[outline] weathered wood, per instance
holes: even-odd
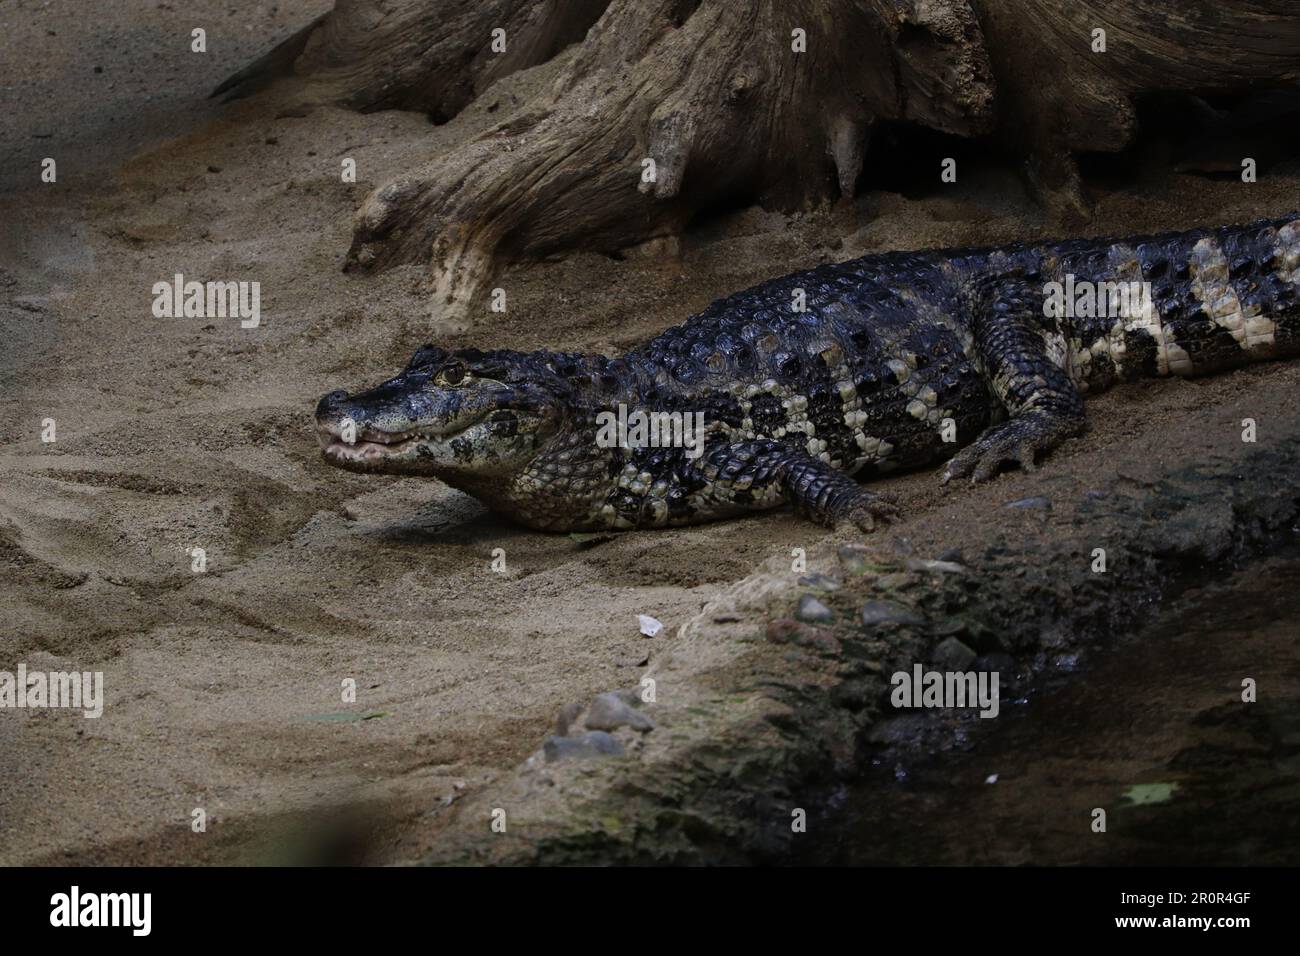
[[[397,262],[431,261],[436,283],[436,306],[453,318],[502,261],[583,248],[613,251],[678,234],[698,209],[720,202],[752,199],[779,208],[796,208],[854,192],[869,129],[875,119],[910,120],[968,136],[991,128],[992,85],[975,18],[964,0],[903,4],[846,0],[702,0],[613,0],[551,88],[477,139],[371,194],[358,214],[348,266],[374,269]]]
[[[699,210],[721,202],[755,202],[793,210],[854,193],[875,122],[908,121],[960,137],[994,133],[1023,158],[1030,185],[1063,220],[1087,218],[1088,207],[1074,157],[1083,152],[1120,150],[1132,141],[1137,126],[1136,97],[1147,92],[1225,90],[1293,84],[1300,78],[1300,6],[1288,0],[1237,0],[1231,4],[1158,0],[616,0],[338,0],[336,9],[222,87],[236,95],[289,67],[306,80],[310,94],[363,109],[410,108],[449,119],[496,80],[578,43],[552,84],[485,134],[375,190],[357,213],[347,268],[375,269],[402,262],[429,262],[436,285],[435,311],[455,322],[501,263],[579,249],[613,252],[676,237]],[[494,52],[490,41],[494,29],[505,29],[506,50]],[[1106,52],[1092,49],[1095,28],[1106,30]]]

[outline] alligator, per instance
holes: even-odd
[[[621,357],[569,352],[420,348],[399,375],[359,395],[337,390],[319,400],[316,421],[323,457],[332,465],[363,472],[434,476],[526,526],[550,532],[675,527],[789,504],[822,524],[870,529],[898,513],[893,501],[862,486],[860,478],[947,460],[940,478],[985,481],[1009,465],[1033,470],[1038,457],[1086,428],[1083,396],[1139,377],[1203,375],[1300,352],[1300,213],[1272,220],[1133,238],[1080,239],[985,248],[876,254],[801,271],[726,297]],[[639,417],[631,435],[609,425]],[[682,422],[704,424],[694,443]]]

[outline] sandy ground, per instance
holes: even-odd
[[[624,535],[595,547],[519,529],[436,482],[347,475],[319,463],[310,412],[322,392],[372,383],[396,370],[420,342],[621,351],[728,292],[793,269],[876,250],[1027,238],[1050,232],[1007,169],[973,166],[950,191],[912,198],[876,191],[841,209],[789,216],[744,209],[700,224],[671,261],[586,255],[512,270],[501,279],[510,307],[463,336],[445,336],[428,317],[426,276],[414,267],[365,278],[340,272],[352,211],[370,188],[492,123],[491,103],[525,96],[554,66],[506,79],[452,122],[435,128],[420,114],[297,110],[293,86],[221,109],[204,98],[213,85],[329,4],[226,3],[119,3],[89,19],[75,2],[0,5],[5,193],[0,221],[0,477],[0,669],[103,670],[107,705],[97,721],[64,712],[0,711],[0,863],[257,861],[312,858],[294,828],[306,826],[325,855],[339,806],[346,829],[366,820],[365,860],[416,860],[433,840],[429,823],[450,800],[482,788],[534,751],[562,705],[635,680],[680,625],[718,591],[776,553],[817,545],[824,534],[787,514],[674,531]],[[1296,207],[1296,171],[1274,170],[1255,185],[1170,176],[1113,184],[1101,193],[1095,232],[1135,232],[1276,214]],[[1228,394],[1242,395],[1281,370],[1251,371],[1216,382],[1143,384],[1095,402],[1093,431],[1051,467],[1087,473],[1111,447]],[[243,330],[236,319],[155,319],[150,287],[180,271],[188,278],[259,281],[262,325]],[[952,500],[928,472],[887,482],[913,517]],[[207,23],[210,54],[196,63],[188,30]],[[37,182],[40,157],[59,157],[59,183]],[[658,639],[638,634],[639,612],[668,625]],[[341,158],[357,160],[358,184],[340,183]],[[193,547],[207,552],[207,572],[191,571]],[[357,703],[341,702],[340,683],[353,679]],[[207,812],[207,832],[190,832],[196,808]],[[55,442],[40,441],[43,420],[55,419]],[[491,570],[495,548],[504,549],[506,573]]]

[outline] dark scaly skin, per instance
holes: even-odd
[[[1007,463],[1033,468],[1036,457],[1086,427],[1082,394],[1142,376],[1206,374],[1300,352],[1300,215],[1272,221],[1123,240],[1104,238],[974,249],[876,255],[793,274],[729,296],[621,358],[571,353],[421,349],[398,377],[362,394],[331,393],[318,404],[317,421],[326,460],[353,470],[436,476],[532,528],[582,531],[690,524],[790,503],[816,521],[869,528],[893,508],[854,479],[950,458],[942,477],[987,480]],[[693,461],[681,447],[600,447],[596,415],[622,403],[629,410],[704,413],[704,454]],[[1143,281],[1150,284],[1152,308],[1117,317],[1045,317],[1044,289],[1069,274],[1079,283]],[[356,444],[339,441],[347,418],[356,424]],[[797,310],[797,290],[803,290],[805,311]]]

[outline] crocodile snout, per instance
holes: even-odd
[[[316,415],[318,419],[335,417],[338,413],[343,402],[348,399],[349,393],[343,389],[337,389],[327,394],[320,399],[316,409]]]

